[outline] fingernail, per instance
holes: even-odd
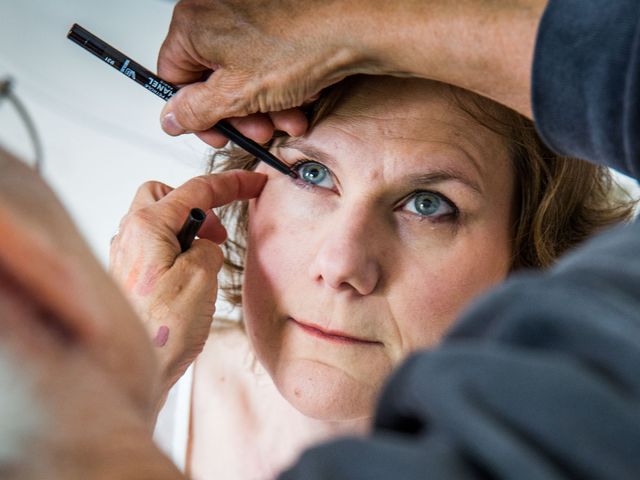
[[[173,112],[170,112],[162,116],[161,123],[163,130],[170,135],[179,135],[185,133],[185,129],[179,124]]]

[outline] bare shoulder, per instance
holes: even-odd
[[[214,344],[223,348],[232,348],[245,345],[248,349],[249,345],[243,323],[237,320],[232,320],[224,318],[214,318],[209,336],[209,342],[212,346]]]
[[[197,359],[196,366],[199,381],[204,381],[208,384],[234,384],[238,386],[252,380],[256,371],[256,359],[242,323],[237,321],[215,318],[210,334],[202,353]]]

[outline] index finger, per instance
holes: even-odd
[[[237,200],[244,200],[258,196],[267,180],[267,175],[244,170],[232,170],[226,172],[195,177],[169,193],[157,202],[158,206],[177,204],[184,210],[184,216],[192,208],[200,208],[205,211],[222,206]],[[182,215],[179,220],[183,220]]]

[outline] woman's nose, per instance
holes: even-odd
[[[351,290],[360,295],[367,295],[372,293],[376,288],[380,280],[381,270],[380,260],[377,253],[381,246],[374,229],[369,225],[366,216],[345,215],[342,219],[331,223],[325,231],[323,237],[315,244],[317,248],[309,270],[313,279],[335,290]]]

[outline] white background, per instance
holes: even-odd
[[[162,132],[158,121],[163,101],[66,38],[66,34],[73,23],[79,24],[152,71],[156,70],[157,53],[168,29],[174,2],[166,0],[0,0],[0,80],[8,75],[14,79],[14,92],[25,104],[34,121],[42,139],[45,154],[43,174],[63,201],[101,262],[106,265],[110,240],[139,185],[150,179],[159,180],[174,186],[203,172],[210,149],[193,135],[173,139]],[[11,105],[6,100],[0,104],[0,144],[27,158],[33,158],[34,154],[25,129]]]

